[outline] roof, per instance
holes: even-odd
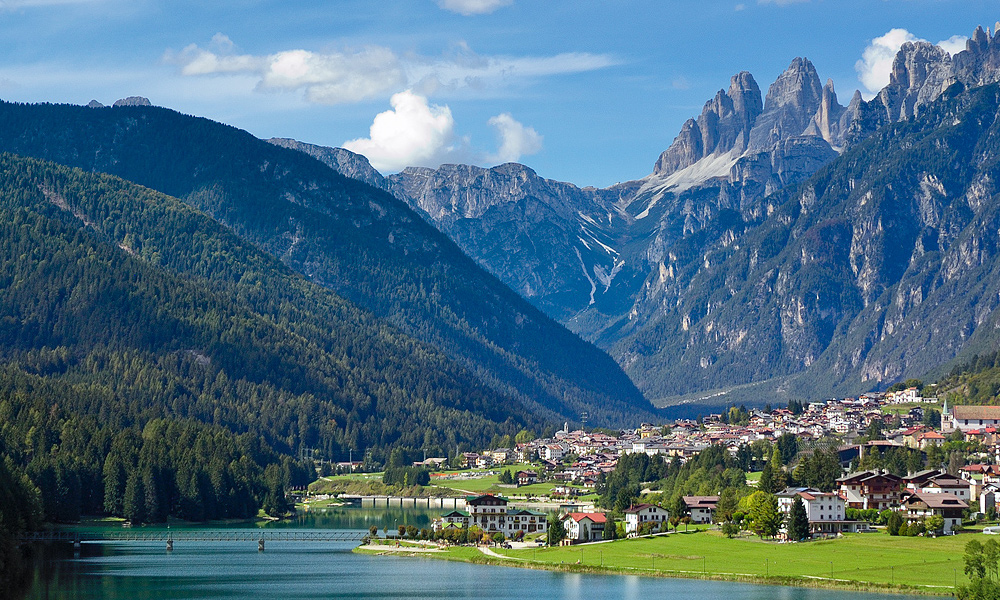
[[[942,508],[959,508],[961,509],[968,508],[968,504],[952,494],[946,493],[936,493],[914,492],[902,500],[902,504],[908,504],[914,500],[921,502],[931,509]]]
[[[690,508],[706,508],[715,509],[719,500],[719,496],[683,496],[683,502]]]
[[[623,512],[628,513],[637,513],[649,508],[656,508],[661,510],[665,510],[658,506],[646,503],[634,505],[628,509]]]
[[[595,523],[607,523],[606,515],[602,513],[586,513],[574,512],[568,514],[566,518],[570,518],[577,522],[579,522],[585,519],[589,519]]]
[[[937,469],[928,469],[911,474],[903,477],[903,480],[909,482],[920,481],[924,481],[933,477],[941,474],[941,471]]]
[[[890,473],[885,473],[873,470],[868,470],[849,474],[836,480],[839,483],[848,483],[865,481],[876,478],[882,478],[897,481],[901,481],[901,478]]]
[[[952,414],[955,419],[966,420],[976,420],[980,419],[987,420],[1000,420],[1000,406],[984,406],[962,405],[957,405],[952,408]]]
[[[471,515],[466,511],[458,510],[454,510],[449,512],[442,515],[442,518],[447,517],[452,517],[457,516],[464,517],[468,517]]]
[[[505,504],[510,501],[503,497],[490,494],[484,494],[477,496],[466,496],[466,504],[476,505],[485,503],[491,500],[497,500]]]

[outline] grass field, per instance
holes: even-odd
[[[445,479],[436,476],[432,478],[431,485],[475,493],[494,492],[502,495],[533,496],[547,496],[551,494],[553,488],[560,484],[553,482],[549,482],[517,487],[499,487],[499,472],[503,470],[510,470],[512,474],[520,470],[533,470],[538,467],[528,464],[510,465],[486,470],[481,470],[446,472],[447,475],[474,476],[474,478],[464,479]]]
[[[503,563],[512,566],[686,577],[704,577],[826,587],[882,588],[893,585],[897,589],[915,588],[924,593],[950,596],[954,585],[968,583],[963,571],[963,550],[966,542],[980,536],[971,533],[934,539],[919,537],[892,537],[882,533],[848,535],[840,539],[794,544],[775,543],[743,538],[727,539],[715,531],[700,530],[666,536],[565,547],[516,550],[494,550],[512,559]],[[471,548],[454,548],[444,558],[491,562]]]

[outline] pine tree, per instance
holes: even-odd
[[[126,486],[123,507],[124,512],[123,516],[134,525],[139,525],[146,521],[146,501],[144,484],[141,476],[138,472],[134,471],[129,475]]]
[[[761,476],[758,482],[757,489],[767,493],[773,493],[775,490],[774,478],[770,462],[764,464],[761,474]]]
[[[801,541],[810,537],[808,516],[803,502],[800,496],[796,495],[786,521],[786,527],[788,539],[792,541]]]
[[[780,449],[776,446],[773,450],[770,462],[773,480],[771,493],[776,493],[784,489],[787,483],[785,474],[783,468],[783,463]]]

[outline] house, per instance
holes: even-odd
[[[540,459],[547,461],[557,461],[561,460],[565,453],[564,449],[561,445],[555,444],[542,446],[540,449]]]
[[[470,512],[458,510],[454,510],[441,516],[435,523],[435,529],[439,530],[446,529],[450,527],[455,528],[464,528],[469,526]]]
[[[1000,487],[996,484],[991,483],[989,484],[985,484],[979,495],[979,511],[987,515],[990,509],[996,510],[997,504],[997,499],[1000,498]]]
[[[566,515],[562,520],[566,533],[566,539],[573,543],[593,541],[603,539],[604,529],[607,524],[607,519],[604,513],[593,513],[573,512]]]
[[[478,527],[489,534],[498,532],[507,533],[506,519],[508,499],[490,494],[485,494],[478,496],[466,498],[466,504],[470,519],[469,525]]]
[[[471,468],[475,467],[480,457],[478,453],[470,453],[463,453],[462,456],[462,464],[461,462],[463,468]]]
[[[779,511],[787,515],[790,511],[796,497],[801,498],[807,514],[811,533],[815,535],[834,535],[844,532],[853,532],[868,530],[867,523],[846,519],[846,501],[836,492],[822,492],[813,488],[803,488],[788,488],[776,494],[778,501]]]
[[[581,495],[581,491],[577,488],[572,487],[567,485],[561,485],[552,487],[552,494],[559,496],[571,497],[575,497]]]
[[[946,441],[946,437],[935,431],[925,431],[925,432],[918,434],[915,438],[917,446],[920,450],[925,450],[932,446],[940,446]]]
[[[907,511],[906,515],[908,523],[913,523],[922,521],[928,517],[936,515],[943,517],[944,521],[944,533],[949,535],[957,526],[961,526],[964,509],[968,508],[968,504],[964,501],[951,494],[945,493],[931,493],[912,491],[903,497],[901,504]]]
[[[684,496],[682,499],[686,506],[692,523],[700,524],[711,523],[719,500],[719,496]]]
[[[669,512],[661,507],[649,504],[639,504],[632,506],[625,511],[625,531],[627,535],[636,535],[644,524],[649,523],[655,528],[659,528],[669,520]]]
[[[518,486],[530,485],[538,482],[538,474],[534,471],[522,471],[517,472],[514,478]]]
[[[507,531],[504,532],[507,537],[519,537],[517,532],[524,532],[524,534],[547,531],[547,516],[544,512],[525,509],[513,509],[508,511],[507,516]]]
[[[918,491],[924,486],[924,484],[934,477],[941,475],[943,472],[937,469],[929,469],[910,474],[902,478],[903,486],[909,490]]]
[[[515,453],[512,449],[506,448],[500,448],[498,449],[491,450],[486,453],[492,458],[494,464],[505,464],[509,462],[513,459]]]
[[[968,502],[972,500],[972,484],[968,481],[946,474],[941,474],[929,479],[920,487],[918,491],[929,493],[948,493],[953,495],[964,501]]]
[[[941,433],[947,434],[957,430],[964,432],[987,427],[1000,428],[1000,406],[981,406],[965,405],[953,406],[950,410],[945,402],[942,412]]]
[[[840,494],[845,498],[847,507],[859,509],[872,509],[883,510],[897,504],[903,480],[899,477],[884,471],[870,470],[849,474],[836,480],[840,487]]]
[[[440,531],[448,528],[467,527],[477,527],[488,534],[502,533],[507,537],[516,537],[518,532],[531,533],[547,531],[547,513],[510,507],[506,498],[489,494],[466,497],[467,511],[453,510],[436,519],[433,524],[433,530]]]

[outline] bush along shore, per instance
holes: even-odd
[[[358,547],[357,552],[377,554],[408,555],[492,565],[580,573],[633,575],[683,578],[856,591],[941,596],[954,596],[958,587],[970,583],[964,572],[963,547],[972,534],[939,538],[901,538],[878,533],[848,535],[841,538],[800,543],[777,543],[748,538],[728,539],[716,531],[694,529],[686,532],[568,546],[503,549],[499,547],[448,546],[435,553],[416,548],[370,545]]]

